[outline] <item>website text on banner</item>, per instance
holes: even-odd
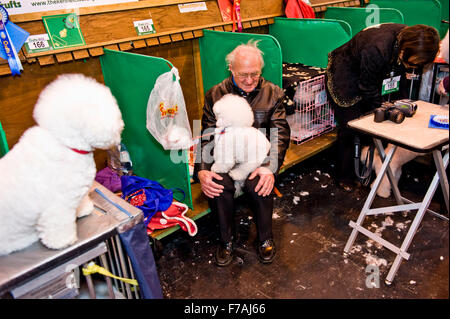
[[[0,0],[0,5],[4,6],[8,11],[10,15],[30,13],[48,11],[66,9],[95,6],[114,4],[130,2],[136,2],[139,0],[29,0],[25,1],[11,0]]]

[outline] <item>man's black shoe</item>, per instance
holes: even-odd
[[[215,261],[217,265],[221,267],[228,266],[231,262],[233,258],[233,244],[232,242],[229,242],[225,243],[220,243],[216,251],[215,257]]]
[[[260,244],[257,251],[258,253],[258,258],[261,263],[268,264],[272,262],[275,256],[276,252],[274,241],[271,239],[267,239]]]

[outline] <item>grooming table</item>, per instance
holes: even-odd
[[[138,209],[120,198],[95,181],[90,192],[90,196],[96,207],[93,213],[77,220],[77,231],[78,239],[76,243],[62,250],[52,250],[37,242],[25,249],[0,257],[0,298],[9,293],[14,298],[72,298],[78,295],[74,270],[99,256],[101,266],[111,272],[120,276],[131,276],[126,273],[127,255],[120,245],[120,241],[117,235],[123,231],[132,227],[142,220],[142,212]],[[94,191],[95,187],[112,201],[127,210],[130,216],[128,216],[112,205],[108,205],[98,197]],[[95,293],[91,276],[87,275],[86,280],[91,298],[95,298]],[[114,299],[111,278],[105,277],[109,289],[110,297]],[[131,296],[131,288],[127,285],[121,289],[125,295]]]
[[[447,147],[443,158],[442,153],[443,146],[449,144],[449,131],[444,129],[428,128],[430,115],[449,115],[449,106],[441,106],[417,100],[418,108],[416,113],[412,118],[407,118],[400,124],[396,124],[390,121],[375,123],[373,119],[374,115],[370,114],[349,122],[347,126],[359,132],[370,135],[373,139],[383,163],[381,169],[374,182],[367,199],[356,222],[350,221],[350,225],[353,229],[344,249],[344,255],[347,255],[355,240],[358,232],[363,234],[397,254],[385,281],[387,285],[391,284],[403,259],[409,260],[410,255],[407,251],[426,211],[448,221],[446,217],[432,211],[428,207],[439,184],[441,185],[447,210],[449,212],[449,188],[447,176],[445,171],[449,160],[449,151]],[[389,164],[398,146],[420,153],[427,153],[432,152],[437,171],[422,201],[415,203],[401,196],[399,189],[395,184],[393,174]],[[400,247],[398,247],[363,227],[362,224],[366,216],[404,211],[417,210],[416,215]],[[372,204],[381,181],[385,173],[388,176],[397,205],[373,209]],[[386,155],[381,141],[385,141],[395,146]]]

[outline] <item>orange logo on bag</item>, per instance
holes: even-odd
[[[176,105],[170,108],[164,108],[164,102],[160,102],[159,107],[159,109],[161,113],[161,118],[168,117],[166,116],[173,117],[177,114],[178,110],[178,106]]]

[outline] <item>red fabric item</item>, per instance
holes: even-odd
[[[301,0],[285,0],[285,13],[287,18],[315,18],[315,14],[313,8],[309,5]]]
[[[127,201],[130,197],[132,199],[129,201],[131,205],[138,207],[143,205],[146,200],[145,190],[141,189],[129,195],[126,199]]]
[[[235,32],[237,27],[238,32],[242,32],[242,26],[240,10],[240,6],[241,0],[218,0],[218,5],[224,22],[228,22],[232,21],[233,23],[233,32]]]
[[[233,27],[232,32],[235,32],[236,30],[236,24],[238,32],[242,32],[242,25],[240,11],[240,0],[234,0],[233,3],[233,16],[232,14],[233,20]]]
[[[187,205],[177,202],[173,202],[171,206],[167,210],[163,212],[160,211],[154,214],[147,226],[147,233],[150,234],[157,229],[164,229],[179,225],[181,229],[188,232],[190,236],[195,236],[197,232],[197,227],[194,221],[186,216],[185,215],[188,210]]]
[[[233,20],[232,18],[233,6],[233,1],[227,0],[218,0],[218,5],[222,16],[223,22],[229,22]]]

